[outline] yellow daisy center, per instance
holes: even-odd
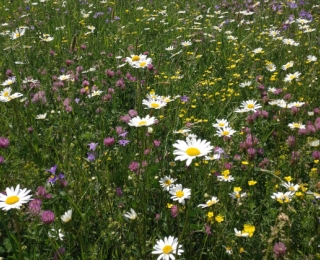
[[[142,121],[138,123],[139,126],[146,125],[147,122],[146,121]]]
[[[292,125],[296,128],[300,128],[300,124],[299,123],[295,123]]]
[[[5,202],[7,203],[5,204],[13,205],[11,204],[15,204],[21,199],[19,197],[14,195],[15,196],[11,196],[7,198]]]
[[[207,204],[207,206],[211,206],[213,203],[213,201],[209,200],[211,201],[209,201],[205,204]]]
[[[16,33],[15,36],[18,37],[20,36],[20,33]]]
[[[247,108],[252,109],[254,108],[254,104],[249,104],[248,103]]]
[[[146,64],[145,60],[144,62],[142,62],[140,63],[140,67],[144,67]]]
[[[222,135],[226,136],[229,135],[229,131],[224,131],[223,130]]]
[[[6,97],[10,96],[9,95],[9,92],[4,92],[3,96]]]
[[[159,106],[159,104],[157,103],[151,103],[150,106],[154,108],[158,108]]]
[[[182,190],[178,190],[176,193],[176,195],[179,199],[180,198],[184,196],[184,192]]]
[[[164,184],[167,186],[171,185],[172,184],[171,180],[167,180],[163,182],[165,183]]]
[[[173,250],[172,246],[168,245],[167,245],[163,247],[163,252],[164,254],[168,254],[173,251]]]
[[[139,61],[140,59],[140,57],[136,55],[132,57],[132,61]]]
[[[289,187],[290,192],[291,191],[295,191],[295,188],[293,187]]]
[[[196,156],[200,154],[201,153],[199,149],[195,148],[191,148],[193,147],[189,148],[186,150],[187,155],[192,156]]]
[[[223,123],[222,122],[218,123],[219,126],[222,127],[226,124]]]

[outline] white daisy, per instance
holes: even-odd
[[[215,135],[217,136],[224,137],[231,137],[235,132],[236,134],[236,131],[232,129],[232,128],[228,126],[224,126],[223,128],[218,128]]]
[[[166,48],[164,49],[168,51],[173,51],[175,49],[174,46],[170,46]]]
[[[185,47],[193,45],[192,44],[192,42],[190,41],[185,41],[181,42],[181,45]]]
[[[293,67],[294,62],[292,61],[289,62],[285,64],[281,67],[283,71],[284,70],[288,70],[286,69]]]
[[[152,59],[150,58],[144,58],[146,59],[140,59],[139,61],[133,62],[130,64],[133,68],[144,68],[151,64],[152,64]]]
[[[138,116],[131,119],[128,123],[130,126],[140,127],[145,126],[149,126],[154,124],[155,122],[155,118],[153,117],[148,116],[150,115],[145,116],[147,117],[141,118]]]
[[[231,182],[235,180],[233,176],[231,175],[221,175],[216,177],[219,179],[217,180],[227,182]]]
[[[199,204],[198,207],[206,208],[211,206],[219,202],[219,198],[218,200],[217,197],[213,196],[211,199],[206,202],[206,204]]]
[[[171,236],[167,237],[165,237],[164,240],[159,240],[157,241],[155,246],[153,247],[154,251],[152,251],[152,254],[160,254],[160,256],[156,259],[159,260],[170,260],[168,259],[174,260],[175,258],[174,254],[180,255],[184,252],[181,245],[178,242],[178,238],[175,238]]]
[[[294,196],[294,192],[289,191],[285,193],[281,192],[273,193],[273,196],[272,194],[271,198],[276,200],[281,203],[287,203],[291,201],[293,196]]]
[[[292,73],[287,74],[284,80],[284,82],[290,82],[294,79],[299,79],[299,77],[301,74],[300,72],[296,72],[292,74]]]
[[[268,63],[266,67],[267,70],[271,72],[273,72],[277,69],[276,68],[275,64],[272,63]]]
[[[229,124],[227,120],[225,119],[216,119],[216,123],[211,125],[216,128],[221,128],[229,126]]]
[[[306,103],[304,102],[291,102],[287,104],[287,108],[289,108],[289,109],[293,107],[297,107],[297,108],[301,107]]]
[[[317,61],[317,57],[313,55],[308,55],[307,57],[307,61],[308,63]]]
[[[166,190],[167,191],[171,190],[170,189],[173,185],[173,183],[177,180],[175,179],[174,179],[169,176],[163,176],[165,177],[161,178],[159,182],[160,182],[160,184],[164,191]]]
[[[43,114],[40,114],[36,116],[36,119],[42,120],[46,118],[47,113]]]
[[[134,210],[134,209],[131,208],[130,211],[132,212],[128,212],[125,214],[123,214],[123,216],[131,220],[135,220],[137,218],[137,214]]]
[[[140,54],[139,56],[137,55],[131,55],[130,57],[126,57],[125,62],[129,63],[131,65],[133,64],[131,63],[138,62],[141,60],[146,60],[147,56],[147,55]]]
[[[249,100],[247,101],[243,101],[241,105],[240,109],[235,110],[235,112],[240,113],[247,112],[251,111],[256,112],[256,110],[262,107],[262,106],[256,103],[258,102],[253,100]]]
[[[57,78],[62,81],[69,80],[70,79],[70,75],[66,74],[68,75],[62,75]]]
[[[282,183],[282,187],[283,186],[288,190],[292,192],[296,192],[298,191],[300,186],[298,185],[300,184],[294,184],[290,182],[285,182],[287,183]]]
[[[146,106],[147,106],[146,109],[149,108],[159,109],[167,105],[168,104],[164,101],[160,99],[144,99],[143,101],[142,99],[142,104]]]
[[[24,35],[25,34],[25,30],[23,27],[22,29],[18,29],[14,32],[12,32],[10,38],[13,40],[18,38]]]
[[[9,86],[8,88],[4,88],[0,93],[0,101],[3,102],[7,102],[13,99],[23,96],[22,94],[17,92],[18,93],[11,94],[12,89]]]
[[[179,129],[181,130],[173,131],[174,134],[185,134],[191,131],[190,129]]]
[[[252,51],[254,54],[263,53],[263,49],[260,47],[258,48],[257,48]]]
[[[304,125],[300,123],[294,122],[287,125],[292,129],[305,129],[305,125]]]
[[[320,193],[313,192],[309,190],[309,191],[306,192],[306,194],[313,195],[316,199],[320,199]]]
[[[248,237],[249,235],[249,233],[242,233],[242,231],[238,230],[235,228],[234,227],[235,235],[238,237]]]
[[[239,84],[239,86],[243,88],[251,85],[252,83],[252,81],[246,81],[244,82]]]
[[[71,209],[66,212],[61,216],[61,220],[65,223],[69,222],[72,218],[72,209]]]
[[[172,194],[171,199],[174,199],[172,200],[177,201],[182,204],[185,205],[185,201],[186,199],[190,199],[191,195],[191,189],[187,188],[183,188],[181,184],[177,184],[177,185],[171,187],[169,191],[170,194]]]
[[[89,93],[88,98],[92,98],[91,97],[102,95],[100,94],[104,91],[96,90],[95,90],[90,94]]]
[[[4,81],[1,85],[4,86],[9,86],[16,82],[16,78],[14,77],[12,77]]]
[[[6,211],[7,211],[14,208],[16,209],[20,209],[21,205],[26,203],[30,200],[32,195],[27,195],[31,192],[25,188],[26,189],[20,189],[19,183],[16,187],[6,188],[6,195],[0,193],[0,208]]]
[[[287,108],[287,102],[285,100],[281,99],[277,99],[275,100],[269,101],[269,105],[273,105],[271,106],[275,105],[278,106],[282,108]]]
[[[211,152],[213,148],[210,144],[211,143],[204,140],[188,137],[187,136],[186,141],[181,140],[177,140],[177,141],[173,146],[178,150],[174,150],[173,154],[178,156],[174,159],[182,161],[186,160],[186,165],[189,166],[194,158],[204,156]]]

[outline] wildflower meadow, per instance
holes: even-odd
[[[109,0],[12,0],[0,2],[0,109],[1,113],[0,148],[0,259],[32,260],[37,259],[102,259],[158,260],[271,259],[320,259],[320,90],[318,77],[320,72],[320,2],[316,0]]]

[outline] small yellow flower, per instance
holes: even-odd
[[[241,187],[234,187],[234,192],[240,192],[242,190]]]
[[[219,214],[219,215],[215,217],[215,220],[220,223],[224,221],[224,217],[223,216]]]
[[[248,233],[250,238],[251,237],[252,237],[255,230],[255,226],[248,224],[244,224],[244,228],[242,232],[244,233]]]
[[[172,209],[170,208],[174,205],[173,204],[167,203],[167,208]]]
[[[224,170],[222,173],[222,175],[226,176],[230,174],[230,172],[227,168],[227,170]]]
[[[240,162],[243,164],[241,165],[248,165],[248,163],[249,162],[245,161]]]
[[[290,181],[293,180],[291,176],[287,176],[283,178],[288,182],[292,182]]]
[[[314,163],[317,164],[318,164],[319,160],[314,160]]]
[[[251,180],[249,181],[248,182],[249,187],[250,186],[254,186],[257,182],[258,181]]]
[[[245,252],[244,248],[242,247],[240,247],[239,252],[240,254]]]
[[[214,213],[212,212],[208,212],[207,215],[208,219],[212,219],[214,217]]]

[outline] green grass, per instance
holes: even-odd
[[[4,192],[1,201],[6,201],[6,188],[19,186],[29,190],[33,200],[42,201],[41,210],[32,215],[29,200],[18,209],[0,210],[0,258],[9,259],[157,259],[159,255],[152,253],[158,240],[171,236],[177,238],[183,252],[170,251],[178,259],[319,259],[319,167],[318,144],[320,124],[319,107],[320,92],[318,88],[319,62],[307,57],[311,54],[319,59],[319,7],[315,1],[300,3],[262,1],[253,4],[248,1],[176,1],[112,1],[82,0],[58,1],[49,0],[42,2],[9,1],[0,5],[1,22],[0,27],[0,84],[14,77],[15,82],[0,89],[12,87],[12,93],[21,93],[20,97],[0,103],[1,121],[0,137],[6,138],[11,143],[7,146],[4,139],[0,140],[0,155],[4,160],[0,165],[0,191]],[[197,135],[196,139],[205,140],[212,145],[208,157],[223,151],[221,158],[212,160],[203,156],[195,157],[188,167],[185,161],[176,160],[175,143],[186,140],[188,134]],[[185,188],[191,189],[191,196],[182,204],[172,199],[169,191],[163,189],[158,181],[169,175]],[[161,109],[148,108],[141,103],[148,95],[170,96],[170,101]],[[124,59],[141,53],[152,59],[153,68],[134,68]],[[149,126],[135,127],[127,124],[133,109],[142,118],[148,115],[157,120]],[[230,127],[236,131],[231,137],[220,137],[213,125],[217,119],[226,119]],[[272,198],[276,193],[289,191],[282,184],[289,182],[297,186],[289,199],[277,200]],[[252,111],[237,113],[243,101],[256,101],[261,113]],[[273,101],[283,99],[289,102],[303,102],[298,109],[271,105]],[[274,254],[274,245],[279,242],[285,245],[286,251],[282,256]],[[63,173],[54,184],[47,182],[51,176],[49,169],[56,165],[55,177]],[[41,216],[45,211],[53,211],[55,218],[47,224]],[[203,209],[197,205],[207,203],[214,195],[219,202]],[[72,219],[65,224],[60,217],[72,208]],[[25,26],[25,33],[13,40],[12,33],[17,31],[19,26]],[[138,216],[132,220],[123,216],[132,208]],[[306,129],[290,129],[291,122],[305,125]],[[249,233],[249,237],[236,237],[234,228],[245,233]],[[301,73],[299,77],[285,82],[289,74]],[[285,44],[282,39],[293,39],[298,46]],[[307,19],[310,32],[304,26],[298,18]],[[235,178],[231,182],[219,181],[222,176]],[[283,71],[282,66],[291,61],[294,65]],[[47,198],[39,192],[38,187],[45,187]],[[58,80],[61,75],[70,75],[70,80]],[[277,68],[270,72],[266,66],[272,63]],[[191,41],[191,46],[181,46],[182,41]],[[188,133],[174,133],[182,129],[190,129]],[[64,235],[62,241],[57,235],[58,229]],[[251,225],[251,232],[243,228],[245,224]],[[242,13],[250,7],[254,14]],[[46,114],[45,119],[35,119],[40,114]],[[107,143],[107,138],[114,138],[114,143]],[[49,36],[54,38],[50,41],[41,41]],[[90,97],[96,89],[102,92]],[[128,140],[127,145],[121,145],[121,140]],[[254,53],[257,48],[262,48],[262,52]],[[272,36],[270,31],[276,31],[277,36]],[[245,88],[239,85],[249,81]],[[235,191],[236,199],[229,196]],[[38,81],[25,82],[27,78]],[[96,146],[93,152],[89,144]],[[2,209],[8,201],[0,204]],[[165,50],[172,45],[174,50]]]

